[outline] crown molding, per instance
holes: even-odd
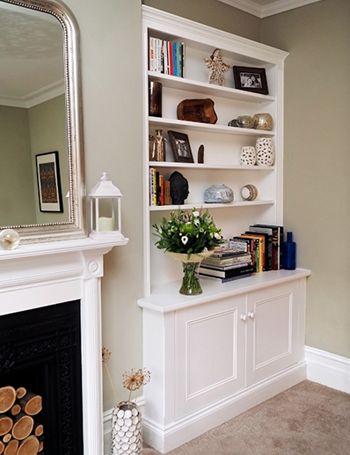
[[[30,108],[61,95],[65,93],[64,79],[48,85],[38,90],[32,92],[23,97],[7,96],[2,96],[0,93],[0,105],[23,108]]]
[[[256,16],[260,18],[262,18],[261,13],[262,15],[262,9],[261,5],[260,5],[253,0],[218,0],[229,5]]]
[[[257,2],[253,0],[218,0],[231,6],[242,10],[246,12],[254,15],[260,18],[263,18],[277,14],[314,3],[322,0],[276,0],[270,3],[271,4],[261,5]]]

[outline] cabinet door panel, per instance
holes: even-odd
[[[248,295],[248,321],[247,328],[248,332],[247,339],[247,376],[248,386],[268,377],[295,363],[298,359],[297,340],[299,318],[300,296],[300,292],[298,283],[294,283],[279,286],[252,293]]]
[[[240,316],[245,306],[245,297],[236,298],[226,299],[177,312],[175,320],[175,330],[177,342],[175,347],[176,385],[175,414],[179,417],[206,406],[211,403],[230,395],[244,386],[244,334],[245,324],[240,320]]]

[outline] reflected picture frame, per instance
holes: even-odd
[[[235,86],[235,88],[241,90],[268,95],[268,87],[265,68],[235,66],[234,66],[233,67],[233,71]]]
[[[187,134],[174,131],[168,131],[168,135],[170,142],[171,147],[174,155],[174,162],[194,163],[194,161],[190,145],[189,139]]]
[[[61,185],[59,161],[59,155],[58,151],[53,151],[51,152],[43,153],[35,155],[37,180],[38,190],[39,208],[41,212],[56,212],[63,213],[63,206]]]

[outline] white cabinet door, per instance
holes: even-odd
[[[294,282],[269,288],[248,294],[247,299],[247,385],[251,385],[272,375],[297,362],[300,358],[300,348],[299,350],[301,327],[303,323],[303,304],[300,283]]]
[[[245,296],[238,296],[192,307],[176,312],[175,319],[175,370],[175,419],[207,406],[233,394],[244,387],[245,375],[244,345],[245,341],[245,323],[241,321],[240,316],[245,313]]]

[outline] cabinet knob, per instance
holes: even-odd
[[[240,318],[244,323],[247,319],[247,315],[245,314],[241,314],[240,317]]]
[[[250,319],[254,319],[255,317],[255,313],[253,312],[248,312],[248,316]]]

